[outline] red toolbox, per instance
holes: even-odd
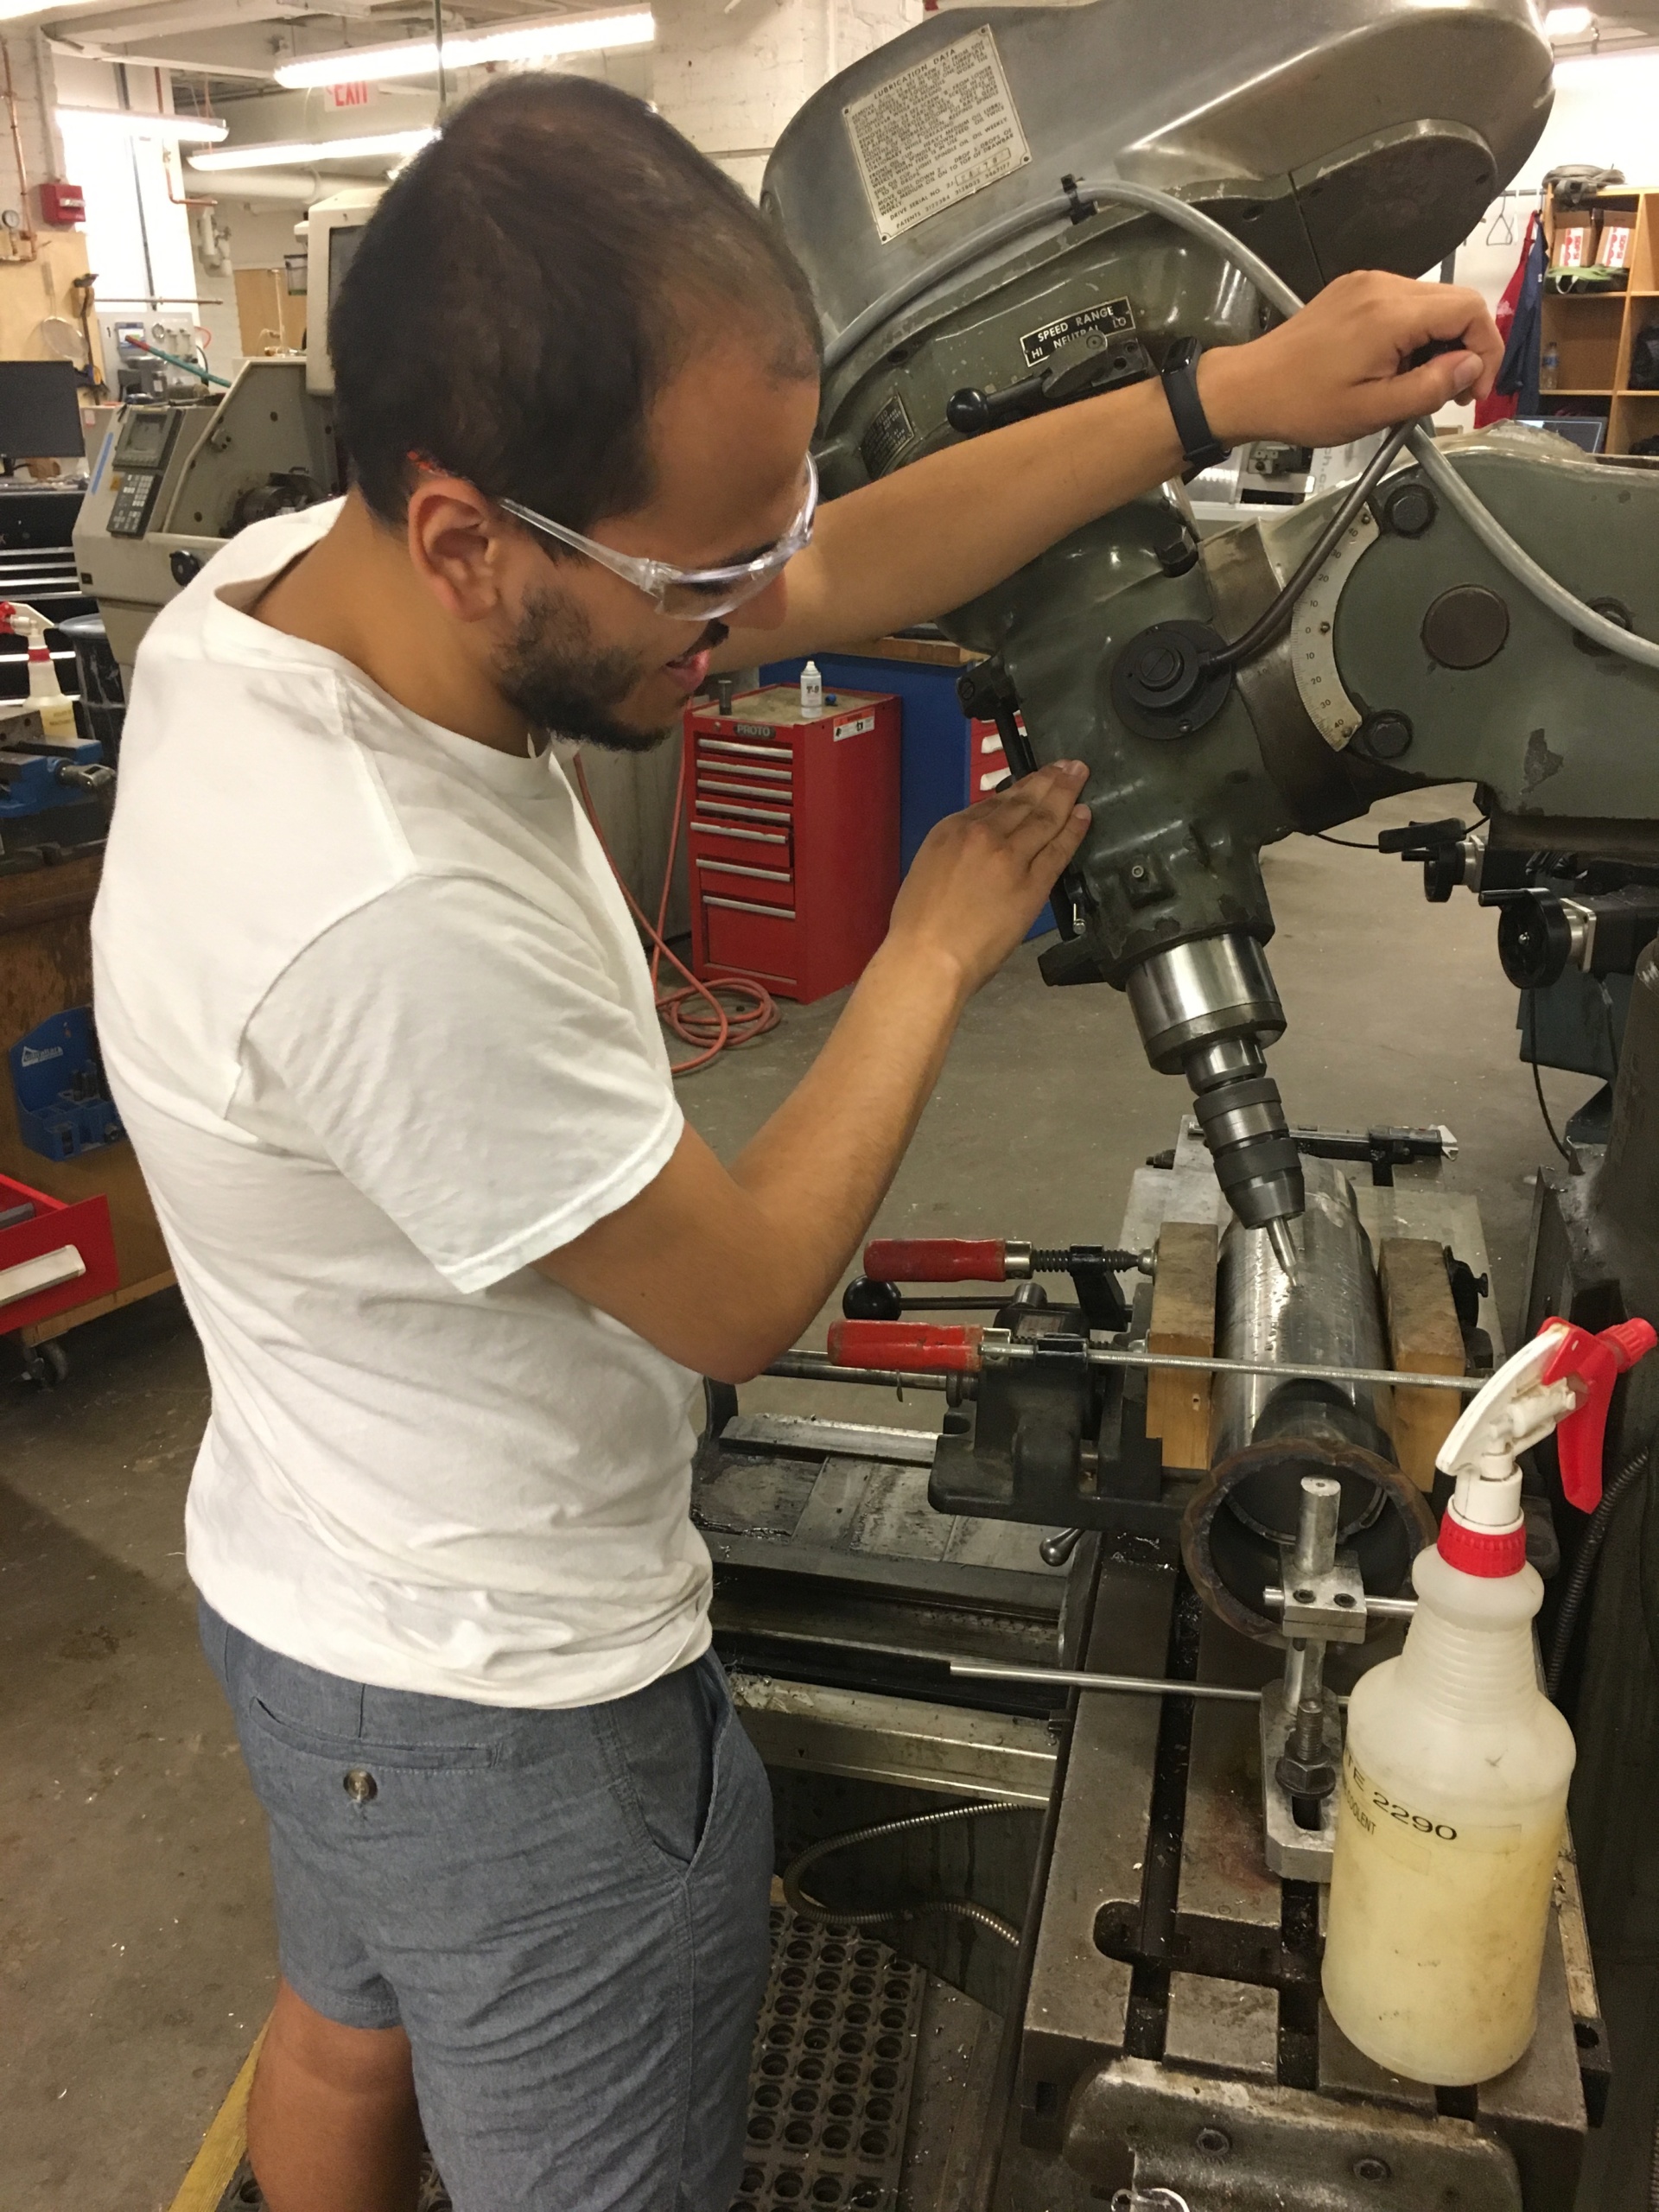
[[[775,994],[808,1002],[854,982],[883,938],[899,880],[899,702],[891,696],[839,691],[821,709],[804,714],[796,687],[778,686],[741,696],[724,715],[709,702],[686,710],[688,832],[694,970],[702,979],[722,974],[753,975]]]
[[[101,1194],[69,1204],[0,1174],[0,1335],[19,1330],[116,1292],[120,1282],[107,1200]]]

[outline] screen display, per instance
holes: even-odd
[[[76,371],[67,360],[35,361],[0,360],[0,454],[12,460],[79,455],[84,452],[84,435],[79,410],[82,387]]]
[[[331,229],[328,238],[328,270],[327,303],[331,315],[337,301],[341,286],[363,237],[365,223],[347,226],[340,225]]]
[[[117,469],[148,469],[161,466],[165,457],[170,412],[165,409],[143,409],[129,411],[112,460]]]

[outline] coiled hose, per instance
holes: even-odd
[[[1036,1808],[1017,1802],[976,1802],[876,1824],[821,1840],[797,1856],[781,1877],[785,1901],[802,1917],[817,1923],[832,1923],[857,1929],[929,1915],[948,1916],[965,1919],[1015,1947],[1020,1942],[1020,1931],[993,1910],[966,1899],[940,1898],[887,1909],[847,1911],[836,1910],[806,1894],[800,1886],[803,1875],[819,1859],[861,1844],[968,1818],[1033,1811]]]
[[[1577,1624],[1591,1587],[1598,1560],[1618,1507],[1642,1474],[1651,1468],[1659,1452],[1659,1429],[1649,1445],[1632,1455],[1619,1469],[1605,1488],[1585,1531],[1555,1624],[1546,1673],[1547,1693],[1557,1704]],[[1656,2159],[1659,2162],[1659,2143],[1656,2144]]]

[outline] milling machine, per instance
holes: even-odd
[[[223,395],[210,395],[204,385],[130,399],[117,413],[94,463],[73,534],[80,582],[95,596],[125,687],[130,688],[137,646],[155,614],[185,587],[226,541],[251,523],[336,497],[346,481],[333,420],[333,382],[327,346],[327,316],[359,239],[385,188],[358,185],[331,195],[309,209],[306,223],[309,315],[305,353],[246,359]]]
[[[1003,2016],[969,2205],[1111,2202],[1123,2212],[1410,2204],[1538,2212],[1644,2204],[1652,2091],[1637,2037],[1612,2082],[1612,2149],[1585,2146],[1610,2107],[1609,2041],[1570,1849],[1562,1858],[1534,2045],[1511,2074],[1469,2091],[1386,2076],[1345,2042],[1320,2004],[1317,1974],[1344,1690],[1403,1633],[1412,1557],[1434,1529],[1437,1446],[1502,1347],[1478,1206],[1436,1180],[1445,1129],[1308,1130],[1287,1119],[1265,1057],[1287,1020],[1270,975],[1261,848],[1433,783],[1474,782],[1487,826],[1426,823],[1384,844],[1423,864],[1431,899],[1465,883],[1502,915],[1505,966],[1556,1030],[1586,1019],[1570,987],[1618,984],[1624,1031],[1607,1156],[1581,1142],[1571,1180],[1545,1179],[1528,1327],[1557,1309],[1594,1327],[1659,1303],[1659,1185],[1647,1101],[1658,1082],[1659,477],[1518,429],[1436,441],[1423,426],[1383,441],[1356,483],[1203,538],[1174,486],[1087,526],[944,625],[985,658],[963,677],[964,702],[997,721],[1011,762],[1085,759],[1094,822],[1059,890],[1047,982],[1125,989],[1152,1064],[1192,1087],[1174,1151],[1136,1174],[1116,1245],[1040,1249],[990,1236],[872,1245],[824,1354],[793,1353],[771,1372],[804,1384],[887,1382],[944,1397],[938,1433],[744,1407],[712,1385],[695,1500],[716,1566],[715,1633],[773,1777],[791,1901],[893,1937]],[[1527,0],[1273,0],[1259,8],[1098,0],[1080,7],[942,12],[840,73],[781,135],[762,193],[812,280],[827,335],[819,466],[832,496],[984,429],[1155,373],[1175,342],[1243,340],[1347,268],[1419,272],[1450,251],[1533,148],[1549,108],[1549,53]],[[1659,1570],[1612,1564],[1583,1630],[1590,1571],[1608,1525],[1567,1510],[1547,1449],[1529,1474],[1529,1553],[1547,1575],[1553,1680],[1598,1686],[1574,1815],[1600,1965],[1627,1981],[1649,1933],[1619,1878],[1652,1855],[1659,1720],[1645,1631]],[[1659,1384],[1642,1368],[1616,1401],[1608,1455],[1628,1493],[1659,1422]],[[770,2204],[779,2148],[758,2135],[742,2204]]]

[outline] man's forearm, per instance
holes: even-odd
[[[860,640],[945,613],[975,598],[1065,536],[1175,474],[1182,451],[1160,379],[1152,378],[949,447],[824,506],[814,543],[789,567],[787,613],[775,630],[734,628],[714,664],[728,670]],[[1359,271],[1332,281],[1306,309],[1255,340],[1207,350],[1197,367],[1198,392],[1212,435],[1225,446],[1268,436],[1313,446],[1339,444],[1415,414],[1428,415],[1459,392],[1478,397],[1489,391],[1503,347],[1482,300],[1468,289]],[[1457,338],[1466,349],[1410,364],[1433,342]]]
[[[880,1204],[938,1076],[961,1013],[966,988],[960,972],[947,963],[920,960],[889,943],[872,959],[838,1024],[808,1074],[734,1163],[732,1177],[785,1234],[796,1309],[790,1342],[817,1312]]]
[[[788,614],[779,629],[745,631],[737,626],[713,658],[716,668],[738,668],[802,652],[847,645],[943,614],[974,598],[1074,530],[1163,481],[1179,469],[1181,451],[1160,382],[1152,380],[957,443],[824,506],[812,548],[791,567]]]

